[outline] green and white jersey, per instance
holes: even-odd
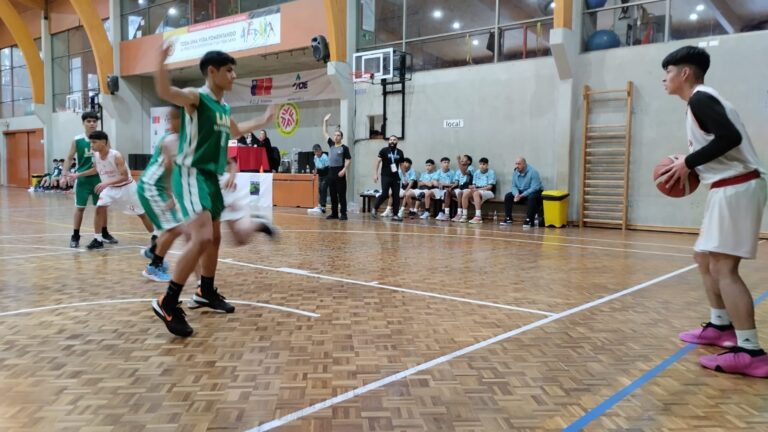
[[[91,144],[87,137],[83,134],[82,134],[75,137],[77,169],[76,170],[77,173],[83,172],[92,168],[93,166],[93,152],[91,148]]]
[[[174,132],[166,132],[158,141],[151,159],[144,171],[140,180],[140,184],[151,184],[164,191],[167,183],[166,177],[172,174],[165,171],[165,156],[163,153],[163,142],[169,137],[173,137],[178,138]]]
[[[227,163],[227,146],[230,139],[230,106],[224,102],[216,100],[209,88],[205,86],[199,89],[199,102],[194,112],[188,113],[183,107],[180,114],[182,119],[179,141],[179,151],[175,162],[182,167],[193,168],[218,175],[224,173]]]

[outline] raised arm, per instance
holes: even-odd
[[[230,122],[230,134],[233,136],[240,136],[262,127],[266,125],[270,122],[276,111],[276,105],[270,105],[262,116],[246,121],[238,123],[231,119]]]
[[[196,106],[199,102],[199,95],[196,89],[192,88],[181,89],[172,85],[165,64],[165,62],[169,55],[172,45],[168,44],[162,50],[159,57],[159,62],[155,71],[154,76],[155,91],[160,98],[179,106],[187,107],[187,108]]]
[[[324,140],[327,142],[330,138],[330,137],[327,131],[327,123],[330,118],[331,118],[331,114],[329,112],[323,119],[323,123],[322,128]]]

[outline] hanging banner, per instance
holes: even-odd
[[[161,137],[167,132],[171,132],[170,116],[172,109],[171,107],[150,107],[150,154],[154,154],[155,149]]]
[[[233,107],[256,105],[269,105],[277,103],[298,102],[313,100],[340,99],[342,95],[338,93],[325,69],[319,69],[294,73],[235,80],[232,91],[226,94],[225,98],[228,104]]]
[[[280,106],[275,117],[275,125],[281,135],[287,137],[293,135],[298,130],[300,115],[298,105],[291,103],[287,103]]]
[[[272,13],[265,15],[263,10],[240,14],[198,24],[163,33],[163,38],[174,45],[166,63],[173,63],[193,59],[199,59],[208,51],[217,50],[229,53],[276,44],[280,43],[280,14],[279,9],[267,9]]]

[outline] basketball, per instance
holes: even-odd
[[[665,168],[673,164],[676,160],[676,156],[667,156],[658,163],[656,165],[653,172],[653,179],[656,185],[657,189],[665,195],[670,197],[677,198],[683,197],[689,195],[695,191],[699,185],[700,181],[697,173],[693,170],[690,171],[687,179],[682,184],[679,182],[672,187],[669,188],[665,187],[664,182],[666,176],[661,175]]]

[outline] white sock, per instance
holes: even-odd
[[[103,242],[104,240],[102,236],[102,234],[95,234],[95,239],[99,241]]]
[[[756,329],[752,329],[748,330],[736,330],[737,342],[738,346],[746,349],[755,350],[759,350],[760,348],[758,337]]]
[[[730,317],[725,309],[720,309],[710,308],[710,323],[717,325],[727,325],[731,324]]]
[[[476,219],[477,218],[481,218],[482,217],[481,212],[481,210],[477,210],[475,214]]]
[[[387,210],[391,211],[392,209],[392,207],[391,206],[387,206],[386,210]]]

